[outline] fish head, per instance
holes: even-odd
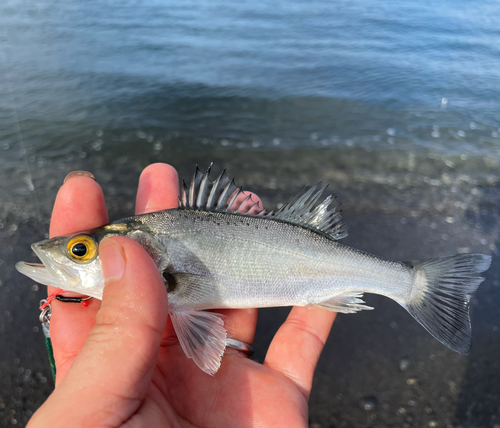
[[[80,293],[101,299],[104,286],[104,282],[98,255],[98,243],[95,235],[84,233],[73,235],[61,236],[34,243],[31,247],[42,263],[41,264],[18,262],[15,267],[19,272],[42,284]]]

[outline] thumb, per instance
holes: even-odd
[[[99,255],[105,283],[102,305],[96,316],[96,322],[84,345],[67,374],[46,403],[52,402],[59,410],[58,415],[69,422],[67,426],[73,426],[82,417],[89,426],[117,426],[129,419],[138,409],[147,391],[157,359],[162,333],[166,324],[168,312],[167,296],[163,282],[156,266],[144,249],[137,243],[129,238],[115,237],[103,239],[99,247]]]

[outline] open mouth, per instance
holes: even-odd
[[[60,287],[60,282],[57,277],[52,274],[43,264],[35,263],[18,262],[15,267],[21,273],[27,276],[33,280],[39,283],[49,286]]]
[[[36,243],[35,244],[31,247],[42,263],[36,263],[18,262],[16,265],[16,269],[21,273],[27,276],[38,283],[59,288],[64,288],[68,286],[68,283],[73,284],[77,282],[77,277],[76,272],[71,272],[71,268],[62,265],[54,261],[43,252]]]

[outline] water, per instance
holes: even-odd
[[[133,129],[150,134],[163,146],[178,143],[178,135],[193,148],[203,143],[246,149],[335,146],[339,148],[361,146],[377,150],[399,148],[407,150],[432,150],[442,155],[487,156],[500,161],[500,14],[496,2],[473,3],[457,2],[305,2],[298,0],[283,2],[154,2],[73,2],[8,0],[2,3],[0,14],[2,68],[0,136],[4,144],[13,144],[18,137],[11,115],[17,110],[28,145],[41,157],[50,158],[76,150],[76,146],[100,147],[87,132],[108,129],[120,140],[126,130]]]
[[[22,424],[50,392],[49,372],[37,319],[37,306],[46,289],[29,284],[12,269],[17,260],[35,261],[28,244],[44,237],[56,191],[67,173],[78,168],[93,171],[105,192],[111,220],[131,214],[139,172],[149,163],[161,161],[175,164],[182,177],[190,178],[195,162],[204,168],[213,160],[215,173],[224,167],[242,184],[260,194],[268,208],[288,200],[303,184],[326,180],[340,194],[350,231],[346,243],[389,258],[408,260],[462,252],[492,253],[498,250],[500,199],[500,8],[494,1],[318,1],[289,0],[285,2],[215,1],[174,2],[5,0],[0,5],[0,274],[0,334],[6,335],[0,355],[1,383],[8,386],[0,399],[0,407],[11,411],[0,423],[10,424],[12,410]],[[377,312],[339,318],[320,364],[311,402],[311,421],[324,426],[349,421],[350,426],[393,425],[426,426],[438,419],[440,426],[455,424],[486,426],[494,424],[499,394],[498,339],[498,269],[479,290],[473,320],[475,344],[470,359],[454,355],[433,341],[404,311],[382,300],[376,300]],[[275,312],[262,312],[266,325],[257,333],[257,356],[261,359],[277,321]],[[368,414],[360,404],[367,397],[377,397]],[[18,375],[19,364],[37,374],[28,379]],[[426,413],[430,405],[437,415]]]

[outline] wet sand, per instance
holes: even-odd
[[[335,165],[334,154],[321,151],[307,157],[307,152],[286,151],[271,153],[247,153],[226,155],[218,152],[185,155],[177,161],[174,153],[169,153],[168,160],[179,168],[180,176],[190,179],[194,163],[206,164],[215,160],[217,172],[223,164],[231,175],[237,174],[237,183],[262,195],[265,205],[271,208],[289,199],[306,182],[312,183],[324,178],[339,195],[350,233],[343,243],[391,259],[410,260],[442,256],[459,252],[479,252],[494,255],[492,266],[472,301],[473,348],[470,356],[461,356],[449,350],[434,339],[396,303],[378,296],[366,296],[367,303],[377,309],[358,314],[338,316],[318,366],[310,403],[310,427],[500,427],[500,284],[500,271],[496,250],[498,244],[500,193],[496,182],[459,181],[453,172],[431,168],[431,174],[411,172],[406,166],[390,171],[380,171],[380,179],[365,181],[359,168],[355,171]],[[65,175],[73,169],[90,169],[103,186],[109,207],[110,218],[115,219],[132,214],[137,179],[143,167],[158,158],[143,156],[136,159],[120,159],[97,156],[89,159],[47,165],[33,171],[41,213],[39,217],[31,193],[7,183],[21,182],[26,172],[21,169],[0,171],[4,183],[0,188],[0,338],[3,345],[0,349],[0,426],[23,425],[52,390],[53,385],[38,317],[38,303],[47,290],[16,273],[14,266],[18,260],[36,261],[29,247],[32,242],[43,239],[55,194]],[[261,310],[255,344],[257,361],[262,361],[272,336],[288,313],[288,308]]]

